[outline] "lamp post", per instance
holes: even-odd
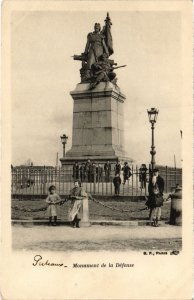
[[[153,172],[153,170],[156,162],[155,161],[155,154],[156,154],[154,142],[154,131],[155,127],[154,126],[157,120],[157,118],[159,110],[155,108],[151,108],[150,110],[147,110],[149,119],[150,124],[151,122],[152,137],[151,142],[152,140],[150,155],[151,153],[151,168]]]
[[[68,136],[65,135],[67,134],[63,134],[60,138],[61,138],[61,141],[63,145],[63,157],[67,156],[66,155],[65,150],[65,145],[67,144]]]

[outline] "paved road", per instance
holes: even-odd
[[[133,226],[129,227],[115,226],[109,226],[93,225],[92,227],[75,229],[67,226],[50,227],[46,226],[39,226],[25,227],[18,225],[14,225],[12,230],[13,248],[19,250],[33,250],[66,251],[100,251],[104,250],[113,251],[117,250],[122,251],[133,250],[138,251],[155,249],[156,250],[181,250],[181,241],[182,231],[181,227],[177,226],[164,225],[157,228],[149,226]]]

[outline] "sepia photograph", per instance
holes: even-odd
[[[31,12],[19,12],[12,13],[12,106],[12,164],[11,169],[13,244],[13,248],[31,250],[39,249],[70,250],[169,250],[180,252],[182,245],[181,227],[182,223],[182,157],[181,146],[183,135],[181,120],[182,94],[181,43],[181,15],[177,12],[101,12],[97,13],[89,12]],[[17,225],[34,225],[28,229]],[[65,229],[66,233],[62,241],[61,234]],[[74,22],[79,18],[79,26]]]
[[[3,72],[5,76],[2,111],[3,144],[8,146],[4,157],[6,173],[2,210],[6,206],[2,233],[8,230],[1,248],[9,244],[9,254],[20,274],[23,265],[34,281],[36,271],[40,275],[47,269],[46,277],[50,283],[52,271],[59,278],[59,292],[53,295],[55,289],[49,286],[52,293],[40,291],[40,281],[34,296],[27,287],[27,281],[14,286],[15,294],[5,287],[7,299],[52,299],[189,299],[191,287],[191,252],[191,237],[192,225],[192,171],[192,107],[192,54],[191,47],[192,35],[191,16],[192,6],[189,1],[131,1],[104,1],[9,1],[5,1],[3,9]],[[82,281],[81,271],[88,276],[90,284],[95,278],[102,289],[106,285],[98,280],[103,268],[105,278],[112,268],[114,283],[120,273],[119,281],[122,287],[128,285],[124,274],[135,274],[132,281],[138,284],[137,277],[141,283],[144,277],[155,274],[149,283],[143,287],[143,292],[136,290],[119,292],[116,287],[111,290],[92,292]],[[76,287],[62,296],[62,280],[60,272],[67,278],[73,273],[72,286],[80,281],[81,294]],[[180,292],[180,285],[174,285],[165,293],[165,286],[169,287],[186,268],[188,272],[181,284],[188,287]],[[140,275],[139,260],[146,275]],[[21,293],[23,283],[26,289]],[[164,269],[160,274],[162,264]],[[159,281],[164,276],[164,282]]]

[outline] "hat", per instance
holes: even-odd
[[[56,189],[57,188],[53,185],[52,184],[49,188],[49,192],[52,192],[50,191]]]
[[[181,191],[183,189],[181,188],[183,187],[179,186],[175,188],[175,191]]]
[[[158,168],[154,168],[153,171],[154,172],[159,172],[159,169]]]

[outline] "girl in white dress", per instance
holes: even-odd
[[[54,221],[53,226],[56,226],[57,224],[57,218],[59,206],[60,202],[61,204],[61,199],[59,195],[56,192],[56,187],[53,185],[52,184],[49,188],[49,191],[50,193],[46,199],[46,203],[48,203],[47,214],[48,212],[49,220],[49,226],[53,225],[52,224],[52,218],[54,218]]]

